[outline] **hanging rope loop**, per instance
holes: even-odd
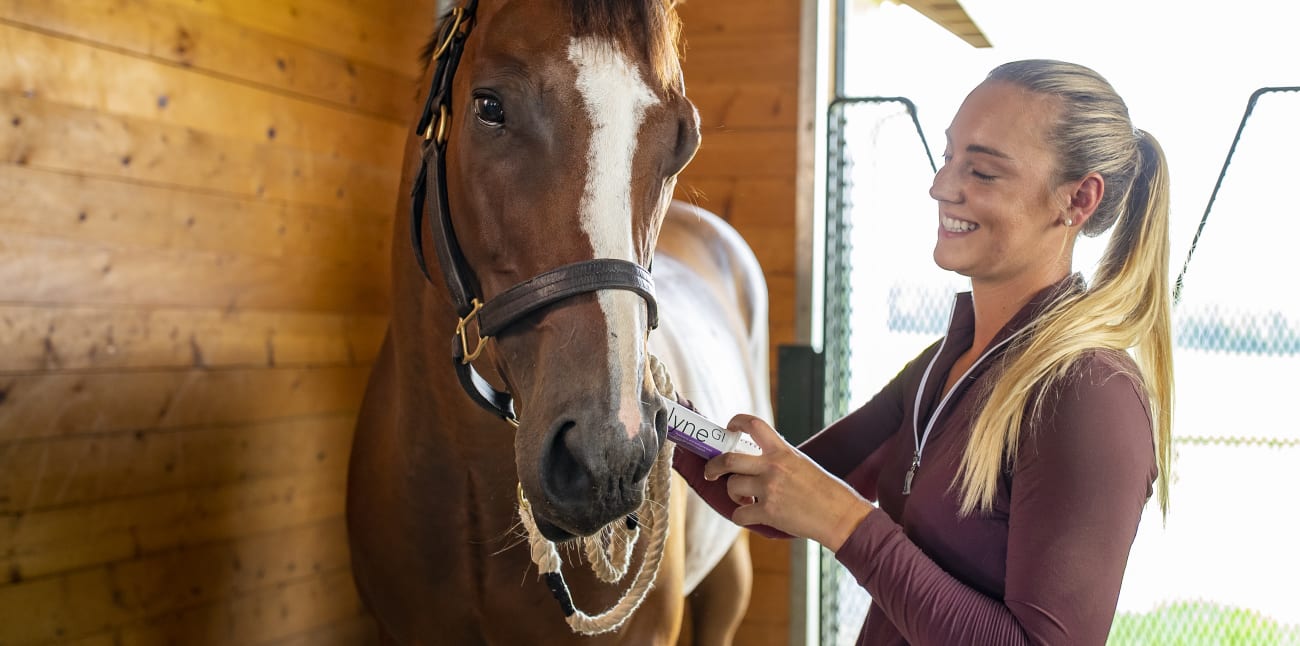
[[[528,533],[531,560],[536,564],[553,596],[557,599],[569,625],[578,634],[593,635],[613,631],[620,627],[640,605],[653,585],[663,558],[668,530],[668,500],[670,495],[672,446],[665,442],[651,471],[645,500],[636,514],[637,520],[614,523],[594,536],[584,539],[584,547],[594,572],[603,581],[610,583],[620,580],[626,572],[633,547],[640,533],[640,519],[647,519],[649,539],[641,565],[629,588],[616,603],[604,612],[592,616],[575,607],[569,590],[560,570],[561,560],[554,544],[542,536],[533,517],[530,505],[519,486],[518,491],[520,519]]]

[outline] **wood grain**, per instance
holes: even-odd
[[[324,521],[291,527],[275,533],[250,536],[243,539],[194,546],[51,577],[0,587],[0,606],[17,612],[24,622],[0,622],[0,643],[17,643],[84,636],[108,627],[126,625],[145,619],[175,624],[168,616],[194,616],[195,608],[212,612],[212,604],[228,599],[250,601],[286,588],[336,581],[345,576],[349,561],[342,518],[335,517]],[[313,614],[311,594],[289,606],[301,614]],[[76,590],[79,603],[61,603],[69,590]],[[348,607],[356,608],[355,593],[342,596]],[[280,624],[251,620],[249,624]],[[142,633],[151,629],[128,631]]]
[[[742,222],[752,225],[790,228],[794,226],[795,209],[793,179],[784,177],[701,177],[687,176],[680,180],[677,189],[677,196],[709,210],[729,221]]]
[[[794,87],[775,83],[745,85],[729,85],[713,84],[689,87],[688,96],[698,109],[701,119],[701,127],[707,131],[722,129],[787,129],[795,127],[797,119],[796,93]]]
[[[252,198],[196,192],[180,188],[150,185],[130,180],[103,178],[0,164],[0,229],[10,233],[46,236],[102,246],[230,253],[273,258],[297,257],[350,262],[386,263],[391,249],[393,208],[369,211],[346,211]]]
[[[354,263],[297,257],[271,258],[224,253],[142,249],[80,244],[56,238],[13,233],[0,240],[0,297],[2,301],[59,305],[79,303],[103,305],[220,308],[230,311],[246,309],[278,309],[386,314],[388,310],[388,263],[376,258],[363,258]]]
[[[793,190],[793,167],[796,155],[795,144],[789,133],[781,130],[758,129],[754,130],[735,130],[727,128],[717,128],[702,130],[702,145],[684,174],[684,182],[694,178],[752,178],[759,177],[788,179]]]
[[[797,34],[799,29],[800,3],[787,0],[748,0],[740,10],[734,2],[716,0],[711,2],[686,2],[678,4],[678,13],[686,28],[686,48],[688,55],[694,41],[704,36],[721,33],[736,34],[753,44],[761,45],[767,35]]]
[[[263,535],[273,535],[291,528],[341,517],[344,511],[345,471],[336,467],[307,472],[106,501],[21,514],[0,514],[0,569],[7,584],[45,580],[49,577],[141,558],[157,556],[187,546],[237,541]],[[26,594],[7,591],[0,608],[19,603]]]
[[[316,48],[349,58],[367,62],[404,74],[416,60],[419,51],[436,27],[436,0],[417,0],[410,2],[368,2],[353,0],[317,0],[307,3],[290,0],[262,0],[255,2],[240,0],[164,0],[171,4],[205,14],[207,18],[227,20],[254,30],[309,44]]]
[[[311,415],[345,414],[357,411],[370,366],[364,365],[334,367],[153,370],[77,374],[68,372],[0,377],[4,398],[0,406],[0,442],[46,438],[260,422]]]
[[[277,35],[205,10],[205,3],[182,3],[163,0],[0,0],[0,22],[173,66],[180,70],[225,79],[274,92],[284,93],[403,123],[409,119],[409,105],[418,68],[413,55],[380,64],[325,50],[296,34]]]
[[[259,644],[292,637],[314,627],[336,625],[340,621],[357,616],[363,610],[352,580],[351,569],[344,567],[231,597],[222,601],[182,610],[125,627],[121,632],[121,646],[152,646],[158,644]]]
[[[346,465],[356,414],[347,413],[227,426],[205,427],[167,431],[154,430],[112,434],[90,438],[53,438],[0,444],[0,514],[30,513],[58,507],[66,507],[302,473],[320,469],[339,470]]]
[[[350,617],[272,642],[270,646],[379,646],[380,642],[375,620],[366,614]]]
[[[193,368],[197,357],[206,368],[255,367],[302,367],[367,363],[374,358],[387,326],[387,318],[375,315],[318,313],[286,311],[174,309],[148,307],[0,305],[0,374],[66,371]]]
[[[112,114],[50,102],[5,90],[0,92],[0,162],[79,174],[139,180],[153,184],[345,210],[389,209],[394,204],[399,178],[395,170],[267,143],[257,143],[148,119]]]
[[[383,120],[228,79],[195,73],[188,69],[6,25],[0,23],[0,58],[12,62],[0,68],[0,86],[14,94],[34,96],[46,102],[180,127],[247,142],[297,150],[382,168],[394,174],[400,170],[402,141],[407,132],[403,119]]]
[[[697,33],[687,24],[686,39],[687,45],[683,58],[686,80],[691,92],[703,86],[725,86],[773,83],[794,87],[798,82],[799,30],[796,22],[789,30],[757,34],[734,31],[719,33]],[[736,9],[731,0],[720,1],[719,11],[729,10],[736,14],[751,11],[748,7]]]

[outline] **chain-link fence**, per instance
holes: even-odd
[[[1289,499],[1300,487],[1300,425],[1288,411],[1300,362],[1300,291],[1292,280],[1295,252],[1292,231],[1300,212],[1289,192],[1295,184],[1293,159],[1300,146],[1300,88],[1272,88],[1254,94],[1182,272],[1174,321],[1176,388],[1173,506],[1167,520],[1150,504],[1131,553],[1109,644],[1201,644],[1300,645],[1300,558]],[[875,393],[902,365],[945,331],[952,292],[968,288],[963,280],[938,270],[922,251],[934,243],[934,208],[926,190],[934,172],[909,103],[895,99],[836,101],[830,115],[826,342],[828,420],[837,418]],[[827,552],[822,551],[822,645],[852,645],[870,601],[866,594]]]
[[[878,378],[881,371],[896,370],[944,330],[951,294],[961,283],[935,266],[927,253],[911,253],[932,246],[935,227],[933,203],[926,194],[935,168],[911,103],[900,98],[873,97],[839,100],[832,105],[829,119],[826,290],[824,353],[826,360],[826,420],[836,419],[847,412],[851,403],[864,401],[863,393],[884,384]],[[822,551],[821,644],[853,644],[869,603],[867,595],[828,553]]]

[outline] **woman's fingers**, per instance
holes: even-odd
[[[741,506],[753,504],[759,496],[762,488],[761,483],[757,477],[733,474],[727,481],[727,492],[732,501]]]
[[[753,456],[740,453],[731,452],[721,454],[711,459],[705,464],[704,473],[705,479],[711,481],[729,473],[734,474],[754,475],[758,473],[763,463],[763,456]]]
[[[764,420],[756,416],[744,414],[737,414],[727,424],[728,431],[748,433],[759,446],[765,454],[788,446],[787,442]]]
[[[745,414],[737,414],[727,423],[727,430],[734,432],[743,432],[749,434],[762,450],[763,456],[753,456],[737,452],[724,453],[709,460],[704,469],[704,475],[707,480],[714,480],[729,473],[755,475],[769,462],[768,458],[773,458],[783,450],[789,448],[789,444],[768,424],[759,417]]]

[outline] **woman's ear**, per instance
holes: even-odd
[[[1091,172],[1073,184],[1068,195],[1068,202],[1062,220],[1062,224],[1068,227],[1081,226],[1094,214],[1104,195],[1104,180],[1099,173]]]

